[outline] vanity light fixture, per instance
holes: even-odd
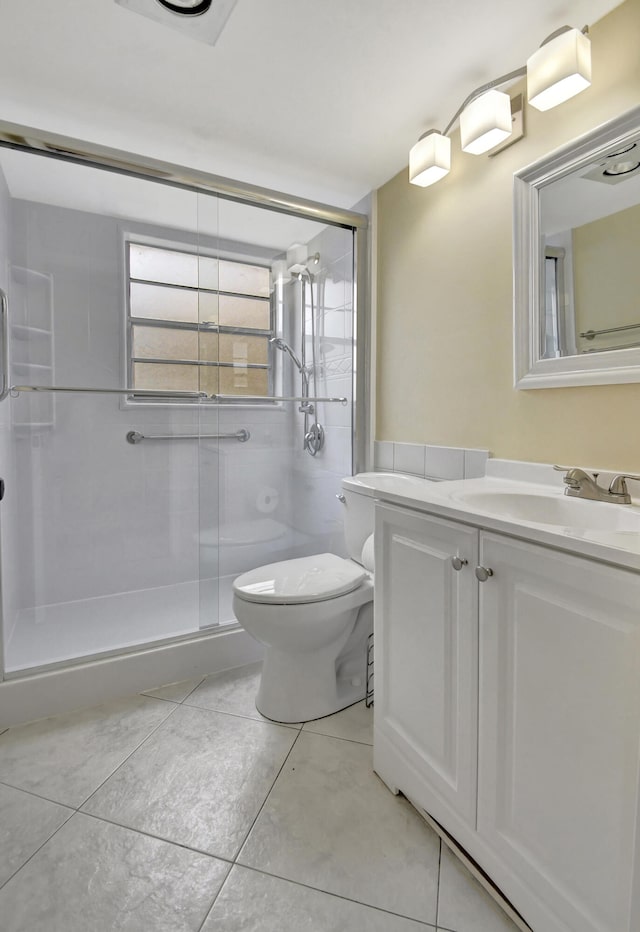
[[[411,183],[426,187],[438,181],[450,171],[451,163],[451,138],[433,129],[423,134],[410,151],[409,158],[409,170]]]
[[[491,89],[472,100],[463,110],[460,116],[461,149],[472,154],[481,154],[496,146],[510,136],[512,131],[511,106],[509,94],[497,90]]]
[[[583,31],[565,26],[550,35],[527,61],[528,102],[540,111],[546,111],[564,102],[591,85],[591,47],[588,35]]]
[[[527,75],[529,104],[543,111],[558,105],[588,87],[591,81],[591,57],[587,26],[582,31],[564,26],[545,39],[540,48],[528,59],[527,64],[476,89],[468,96],[442,133],[432,129],[423,134],[409,152],[409,182],[424,187],[433,184],[449,173],[451,162],[451,144],[449,133],[459,118],[462,151],[480,155],[494,148],[510,136],[512,132],[511,102],[508,94],[497,89]]]

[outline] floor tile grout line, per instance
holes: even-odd
[[[266,794],[264,799],[241,842],[237,850],[233,860],[232,866],[219,890],[215,896],[198,930],[200,932],[213,910],[216,902],[230,875],[233,868],[236,864],[243,847],[266,804],[276,783],[286,764],[303,730],[299,729],[269,789]]]
[[[76,807],[67,803],[63,803],[30,789],[25,788],[9,782],[6,780],[0,780],[0,786],[4,786],[37,798],[49,803],[71,810],[72,814],[77,811]]]
[[[0,785],[4,785],[57,805],[62,806],[75,812],[79,812],[83,806],[116,772],[131,756],[134,753],[174,714],[175,707],[153,728],[127,756],[115,768],[87,797],[82,800],[78,806],[38,793],[31,789],[27,789],[21,786],[9,782],[5,779],[0,779]]]
[[[81,812],[83,806],[103,787],[105,783],[113,777],[118,771],[156,732],[160,728],[164,725],[175,712],[179,705],[175,705],[169,712],[140,742],[113,770],[83,801],[77,808],[77,812]]]
[[[176,841],[133,826],[127,825],[112,819],[86,811],[78,810],[73,814],[88,817],[98,822],[102,822],[153,839],[180,849],[182,849],[226,863],[233,867],[234,861],[230,858],[217,854],[212,853],[185,843]]]
[[[318,887],[282,876],[263,869],[235,862],[232,866],[252,871],[256,873],[265,875],[307,889],[334,897],[338,899],[375,910],[389,915],[419,923],[430,929],[436,930],[436,925],[427,921],[390,910],[383,907],[375,906],[370,903],[350,897],[319,887]],[[454,930],[443,930],[443,932],[454,932]]]
[[[288,760],[291,755],[296,744],[302,732],[300,729],[297,733],[269,789],[250,826],[238,848],[237,852],[232,862],[235,864],[248,838],[263,810]]]
[[[233,717],[264,724],[287,728],[291,730],[298,731],[302,731],[302,724],[292,723],[282,723],[267,719],[264,717],[259,718],[238,712],[233,712],[226,710],[212,708],[193,704],[194,703],[185,704],[186,700],[180,704],[185,707],[207,712],[213,712],[217,714],[229,715]]]
[[[209,918],[220,895],[228,882],[235,864],[230,864],[230,865],[223,882],[214,896],[212,901],[207,910],[201,923],[198,927],[197,932],[201,932],[205,924]]]
[[[7,880],[0,884],[0,891],[6,887],[26,866],[52,839],[77,813],[77,810],[72,810],[64,820],[45,840],[16,870]]]
[[[310,730],[305,730],[304,728],[300,730],[306,735],[314,735],[320,737],[334,738],[337,740],[358,744],[367,747],[373,748],[373,744],[371,742],[363,741],[356,739],[342,736],[326,734],[322,732],[318,732]]]
[[[174,684],[165,684],[164,686],[156,687],[146,691],[142,691],[137,695],[143,695],[149,698],[155,699],[159,699],[163,701],[172,702],[178,704],[183,704],[192,694],[208,677],[204,676],[192,687],[182,699],[171,699],[161,696],[153,695],[153,691],[158,691]],[[210,674],[214,676],[218,674]]]

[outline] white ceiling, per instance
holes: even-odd
[[[545,36],[564,23],[581,27],[592,23],[618,4],[618,0],[423,0],[239,0],[215,46],[205,45],[108,0],[0,0],[0,115],[2,119],[85,139],[349,208],[407,164],[409,148],[425,128],[444,126],[470,90],[523,64]]]

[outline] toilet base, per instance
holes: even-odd
[[[259,690],[256,699],[256,707],[261,714],[272,721],[289,724],[309,721],[332,714],[364,697],[366,687],[364,680],[355,686],[348,682],[339,682],[336,677],[336,649],[317,650],[308,654],[292,654],[267,646],[265,653]]]
[[[261,679],[255,706],[261,714],[272,721],[288,724],[310,721],[331,715],[365,698],[366,694],[366,646],[373,622],[373,605],[369,602],[354,611],[354,623],[348,626],[342,641],[319,650],[294,654],[271,647],[266,647]]]

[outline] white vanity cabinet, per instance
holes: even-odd
[[[376,681],[374,767],[389,786],[404,793],[451,834],[493,880],[537,932],[637,932],[640,927],[639,763],[640,759],[640,574],[635,572],[400,507],[377,505],[376,545]],[[476,579],[476,565],[494,572],[482,583]],[[450,563],[457,555],[469,561],[457,572]]]
[[[472,572],[478,558],[477,530],[386,505],[376,505],[376,594],[373,606],[380,625],[376,633],[376,683],[375,714],[389,741],[400,750],[417,773],[424,775],[435,792],[471,826],[475,825],[477,769],[477,586]],[[460,561],[461,570],[454,570],[452,558]],[[405,785],[397,786],[409,795]]]

